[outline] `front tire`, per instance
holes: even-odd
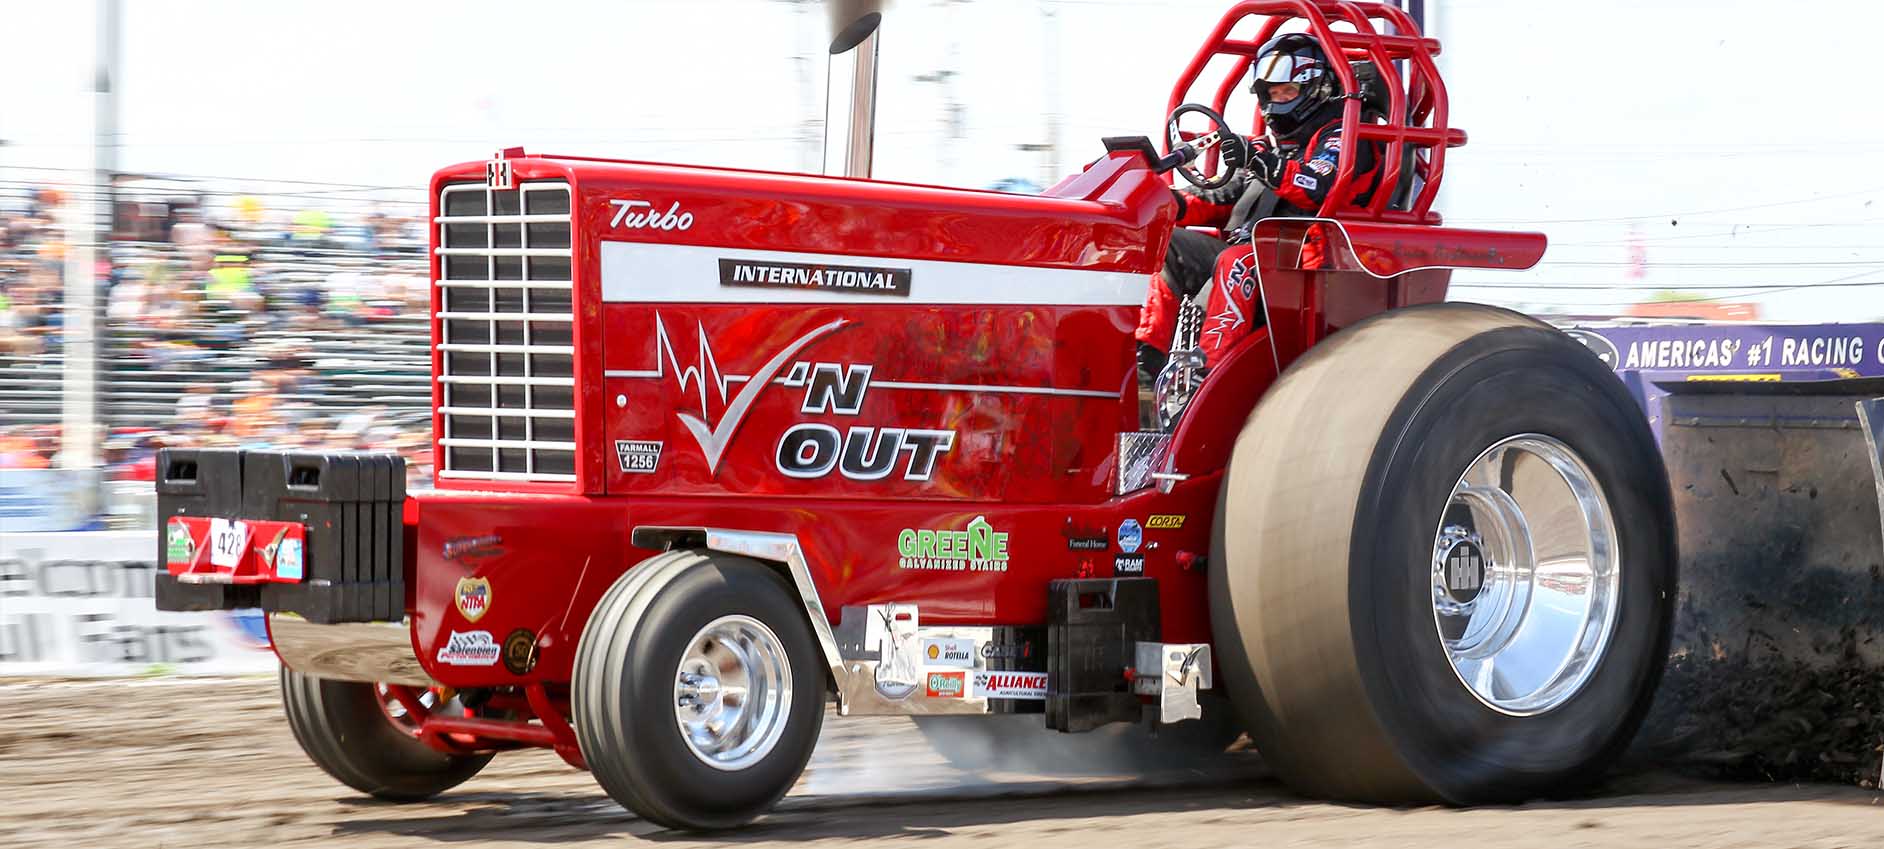
[[[598,782],[619,803],[651,822],[677,829],[708,830],[739,826],[761,815],[791,788],[807,763],[820,732],[828,679],[802,604],[783,577],[755,560],[712,552],[678,551],[653,557],[630,570],[606,593],[586,625],[577,650],[572,691],[575,727],[582,752]]]
[[[389,713],[386,696],[373,684],[316,678],[282,666],[279,675],[285,712],[296,741],[315,764],[335,779],[358,791],[387,801],[412,802],[427,799],[470,779],[491,760],[492,754],[459,755],[440,752],[419,741],[413,729]]]
[[[1443,304],[1391,312],[1359,323],[1313,349],[1288,370],[1256,408],[1238,439],[1223,485],[1210,573],[1213,629],[1226,688],[1248,719],[1257,749],[1285,782],[1308,795],[1372,802],[1479,804],[1576,794],[1598,780],[1640,726],[1665,661],[1677,569],[1668,481],[1643,415],[1610,370],[1567,335],[1517,313],[1475,305]]]

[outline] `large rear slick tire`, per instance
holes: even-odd
[[[651,558],[628,571],[605,593],[588,622],[578,645],[572,685],[572,705],[579,746],[598,783],[620,804],[651,822],[676,829],[709,830],[739,826],[761,815],[791,788],[807,763],[820,731],[829,678],[806,617],[806,608],[783,577],[755,560],[713,552],[674,551]]]
[[[296,741],[315,764],[338,781],[358,791],[387,801],[411,802],[424,800],[467,781],[492,759],[492,754],[448,754],[431,748],[417,739],[415,726],[409,726],[393,715],[400,709],[388,705],[388,698],[373,684],[323,679],[300,673],[283,666],[279,674],[285,712]]]
[[[1515,312],[1467,304],[1442,304],[1394,311],[1357,324],[1314,348],[1285,373],[1253,412],[1235,444],[1219,503],[1210,573],[1212,627],[1225,688],[1247,718],[1256,747],[1280,778],[1305,794],[1356,801],[1472,805],[1576,794],[1595,783],[1632,738],[1647,709],[1665,660],[1676,579],[1674,524],[1666,475],[1644,416],[1609,369],[1569,336]]]

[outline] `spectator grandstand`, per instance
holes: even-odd
[[[101,305],[98,407],[108,479],[148,482],[156,448],[166,445],[353,448],[400,451],[416,479],[430,477],[428,281],[423,203],[377,201],[330,209],[292,195],[253,195],[160,181],[126,181],[117,186],[111,241],[98,257]],[[0,179],[0,470],[58,466],[62,396],[65,236],[57,223],[68,198],[60,189]]]

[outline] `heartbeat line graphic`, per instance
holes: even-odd
[[[699,443],[711,473],[716,473],[718,462],[760,393],[800,350],[818,338],[850,324],[849,319],[837,319],[810,330],[790,343],[751,375],[721,374],[709,339],[702,324],[697,322],[698,348],[695,364],[682,367],[661,316],[656,312],[655,369],[618,373],[624,378],[662,379],[671,368],[683,394],[697,383],[700,402],[700,415],[676,411],[677,416]],[[709,384],[717,390],[723,409],[718,424],[707,425]],[[728,401],[728,385],[743,382],[741,390]]]
[[[708,400],[707,391],[709,380],[717,390],[720,404],[725,407],[728,383],[746,381],[744,375],[725,375],[720,372],[708,337],[702,324],[697,322],[698,349],[694,365],[682,367],[658,311],[656,317],[656,367],[652,376],[661,378],[665,367],[670,367],[678,378],[680,391],[685,394],[691,384],[698,384],[701,419],[708,415]]]

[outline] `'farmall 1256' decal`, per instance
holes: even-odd
[[[837,319],[815,327],[788,343],[750,375],[723,374],[703,326],[699,326],[699,343],[693,365],[683,366],[660,316],[656,314],[656,366],[653,370],[628,373],[631,377],[676,379],[682,393],[697,392],[700,414],[679,410],[675,414],[697,443],[711,473],[717,474],[719,464],[761,394],[772,385],[804,390],[800,412],[859,416],[874,368],[864,364],[794,361],[797,354],[815,341],[853,323],[847,319]],[[900,471],[903,480],[929,481],[940,458],[954,447],[956,433],[952,430],[852,425],[842,430],[820,422],[802,422],[784,429],[775,446],[775,465],[780,473],[791,478],[817,479],[835,472],[857,481],[882,480]],[[708,422],[709,388],[717,395],[721,411],[717,422]],[[728,393],[732,384],[739,384],[738,392]]]

